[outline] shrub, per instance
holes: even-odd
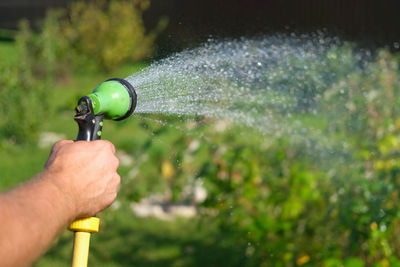
[[[327,118],[329,122],[325,128],[321,126],[325,136],[334,142],[331,155],[320,158],[318,152],[315,156],[303,152],[311,150],[308,144],[290,144],[286,138],[274,139],[266,150],[238,142],[225,153],[219,157],[216,164],[205,163],[202,174],[212,185],[213,191],[206,205],[219,209],[218,219],[222,229],[228,229],[228,234],[237,236],[238,240],[249,245],[245,251],[248,265],[289,266],[308,264],[315,266],[386,266],[390,263],[398,266],[400,255],[399,250],[400,242],[397,236],[400,221],[398,205],[399,195],[400,163],[399,159],[400,139],[399,101],[400,97],[400,72],[397,58],[386,51],[380,51],[375,59],[360,70],[355,70],[345,75],[335,84],[323,92],[319,105],[321,110],[315,117]]]
[[[150,56],[154,49],[154,42],[158,34],[165,28],[167,21],[165,18],[161,19],[157,27],[150,32],[146,32],[142,18],[142,12],[149,6],[149,1],[142,1],[125,0],[121,1],[102,1],[76,2],[71,5],[68,11],[68,16],[64,16],[62,26],[60,29],[60,39],[64,38],[68,44],[68,59],[72,56],[73,64],[78,67],[99,66],[103,69],[110,70],[123,63],[129,61],[140,61]]]
[[[318,107],[318,114],[307,114],[306,127],[311,125],[322,132],[320,140],[313,136],[305,142],[292,143],[289,136],[277,137],[256,133],[249,129],[233,127],[225,132],[216,134],[211,120],[200,120],[196,123],[199,137],[183,123],[175,131],[169,122],[143,142],[143,146],[135,149],[135,158],[146,158],[135,166],[138,177],[122,190],[131,191],[134,198],[146,195],[157,186],[157,191],[161,191],[160,186],[164,182],[153,177],[163,177],[163,163],[168,159],[175,171],[165,184],[173,196],[172,201],[179,200],[179,188],[183,188],[187,180],[200,179],[207,189],[208,195],[200,210],[218,223],[223,240],[235,240],[229,244],[242,256],[238,266],[380,266],[398,265],[400,257],[400,240],[397,235],[400,230],[400,215],[398,204],[400,197],[400,163],[399,159],[400,139],[399,101],[400,97],[400,72],[397,57],[383,50],[359,69],[350,70],[351,61],[357,60],[351,46],[332,51],[330,63],[340,74],[337,84],[323,85],[309,81],[310,88],[320,88],[318,99],[315,103]],[[340,68],[344,63],[346,72],[340,72]],[[320,144],[328,139],[329,145]],[[316,126],[316,121],[323,122]]]
[[[53,84],[53,73],[55,61],[54,52],[52,44],[48,39],[46,28],[41,36],[35,36],[31,31],[27,21],[20,22],[20,30],[16,37],[16,47],[18,55],[17,62],[10,64],[0,64],[0,111],[2,135],[5,137],[18,143],[31,142],[35,141],[41,128],[45,122],[44,118],[50,109],[50,98],[51,88]]]

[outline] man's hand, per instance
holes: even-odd
[[[77,217],[93,215],[110,205],[116,197],[118,187],[120,182],[120,178],[116,171],[119,163],[114,154],[115,150],[114,146],[108,141],[76,142],[63,140],[55,144],[43,171],[36,177],[7,192],[0,194],[0,266],[28,266],[46,250],[57,235],[69,223]]]
[[[119,162],[116,156],[114,155],[115,151],[113,144],[107,141],[99,140],[90,142],[84,141],[79,141],[75,142],[67,140],[63,140],[56,143],[53,147],[49,158],[45,166],[44,171],[41,176],[54,184],[60,191],[72,209],[72,219],[78,217],[94,215],[109,206],[115,200],[120,182],[120,177],[117,172]]]

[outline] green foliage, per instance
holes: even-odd
[[[163,127],[152,121],[142,122],[141,129],[151,137],[140,141],[141,131],[135,130],[136,143],[125,147],[137,160],[135,167],[135,179],[128,178],[122,193],[136,200],[153,192],[171,191],[171,201],[184,201],[183,187],[195,179],[203,182],[208,192],[207,200],[202,204],[202,216],[212,218],[218,224],[222,235],[236,241],[231,245],[242,254],[243,265],[254,266],[385,266],[400,264],[400,240],[397,236],[400,229],[399,197],[400,165],[399,160],[400,138],[399,102],[400,96],[400,71],[397,57],[382,50],[373,60],[358,70],[337,73],[340,77],[339,82],[328,88],[310,81],[310,88],[320,88],[315,94],[321,100],[314,103],[319,111],[316,115],[306,114],[307,118],[300,117],[304,123],[322,130],[323,139],[310,138],[309,142],[292,142],[289,136],[277,139],[273,136],[263,135],[252,130],[231,126],[224,132],[219,132],[215,124],[222,123],[198,118],[179,123],[170,118]],[[350,46],[330,51],[328,63],[337,68],[353,65],[347,63],[356,59]],[[323,143],[325,155],[318,150]]]
[[[166,26],[167,20],[163,18],[154,30],[147,33],[144,27],[142,19],[142,11],[148,7],[149,1],[107,1],[74,2],[68,10],[50,10],[42,23],[38,32],[34,33],[26,21],[21,22],[20,29],[16,36],[16,42],[17,58],[10,60],[8,55],[3,55],[0,64],[0,117],[1,135],[9,140],[20,143],[36,141],[41,128],[45,125],[47,115],[53,108],[51,104],[57,96],[53,95],[55,81],[65,78],[73,66],[75,70],[90,69],[98,69],[111,70],[123,63],[142,60],[153,53],[155,39],[160,31]]]
[[[46,113],[50,112],[50,94],[53,81],[54,57],[52,43],[45,34],[47,29],[45,28],[44,35],[39,38],[32,34],[26,21],[20,23],[20,30],[16,37],[17,60],[9,62],[5,61],[0,64],[0,113],[1,119],[0,124],[2,135],[8,139],[18,143],[35,141],[40,130],[45,121]]]
[[[93,262],[107,266],[110,260],[116,267],[135,264],[154,265],[189,265],[286,266],[398,266],[400,262],[400,212],[398,205],[400,198],[400,118],[400,73],[398,57],[383,50],[360,70],[351,70],[352,63],[356,59],[351,46],[334,47],[327,54],[327,62],[340,80],[332,86],[326,86],[333,73],[326,73],[324,79],[316,80],[311,71],[305,79],[305,88],[293,93],[304,94],[313,98],[307,105],[318,110],[318,114],[303,114],[295,118],[321,131],[328,144],[322,140],[310,139],[310,144],[290,141],[290,136],[278,138],[224,122],[201,118],[179,118],[158,116],[138,117],[117,125],[107,124],[103,136],[133,157],[133,162],[119,169],[123,178],[119,201],[123,202],[122,209],[115,208],[105,213],[106,230],[93,243]],[[68,16],[60,11],[49,13],[39,34],[33,34],[26,23],[22,24],[17,39],[17,60],[0,60],[0,116],[1,138],[18,142],[34,142],[40,130],[46,128],[55,131],[66,132],[73,123],[71,113],[65,115],[60,112],[51,117],[53,106],[72,106],[75,101],[68,90],[58,90],[58,96],[52,96],[54,81],[67,70],[58,62],[70,59],[77,66],[99,65],[106,69],[113,68],[122,62],[139,59],[149,54],[157,31],[146,35],[140,18],[141,8],[129,1],[74,3]],[[185,195],[185,187],[200,181],[209,192],[206,200],[199,208],[199,220],[204,222],[195,227],[189,222],[170,224],[144,220],[135,222],[128,203],[155,193],[166,193],[170,202],[189,202]],[[21,146],[20,155],[17,149],[11,153],[2,151],[4,157],[10,154],[10,159],[2,161],[2,189],[15,183],[14,172],[19,172],[18,181],[40,170],[47,152]],[[61,241],[43,261],[52,265],[69,260],[71,235],[63,234]],[[90,85],[85,76],[77,79],[71,86]],[[317,148],[322,143],[329,146],[324,148],[325,155],[321,156]],[[277,75],[283,84],[292,82],[288,77]],[[294,57],[290,63],[294,67],[301,67]],[[44,124],[48,117],[53,124],[50,128]],[[34,163],[28,153],[38,155]],[[134,26],[136,36],[127,25]],[[225,125],[225,131],[220,131],[221,123]],[[121,10],[125,11],[120,16],[114,15]],[[325,68],[314,63],[315,68]],[[159,118],[166,123],[158,123]]]
[[[148,58],[152,53],[154,49],[154,42],[159,32],[163,30],[167,23],[166,18],[161,19],[157,27],[150,32],[146,32],[142,19],[142,13],[150,4],[149,0],[142,1],[126,0],[121,1],[92,1],[86,2],[80,1],[72,3],[68,11],[68,16],[63,16],[61,26],[59,30],[59,38],[68,44],[67,48],[68,52],[67,58],[72,60],[75,66],[86,69],[90,66],[95,66],[100,67],[106,70],[111,70],[122,63],[142,60]]]
[[[235,229],[249,246],[246,252],[250,255],[249,264],[254,265],[264,264],[278,266],[289,266],[305,264],[335,266],[363,266],[362,261],[368,266],[386,266],[390,263],[396,263],[400,257],[398,250],[400,244],[396,234],[399,230],[399,166],[399,126],[400,72],[397,59],[383,50],[377,57],[376,62],[369,63],[362,72],[353,72],[343,77],[341,81],[324,92],[320,116],[329,118],[329,123],[325,128],[321,125],[325,135],[338,142],[333,149],[335,155],[327,158],[328,162],[303,152],[311,149],[305,144],[294,145],[283,138],[276,140],[265,150],[235,141],[235,145],[218,162],[217,167],[210,168],[205,177],[215,185],[215,200],[207,203],[219,211],[221,224],[226,229]],[[342,150],[343,141],[347,148]],[[225,178],[219,174],[226,172]],[[223,166],[230,166],[225,171]]]

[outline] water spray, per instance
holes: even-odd
[[[79,99],[74,118],[79,127],[78,135],[76,140],[92,141],[101,139],[103,124],[103,119],[117,120],[117,121],[125,119],[131,115],[135,109],[136,105],[137,97],[136,93],[132,85],[124,79],[112,78],[98,85],[91,94],[84,96]],[[80,218],[73,222],[69,227],[70,230],[75,232],[74,237],[74,247],[73,252],[72,267],[87,267],[90,239],[90,234],[99,231],[100,220],[96,217]]]

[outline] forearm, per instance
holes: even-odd
[[[49,246],[59,231],[72,219],[73,213],[72,208],[65,197],[55,185],[51,183],[50,178],[48,173],[42,173],[37,177],[13,190],[4,194],[0,195],[0,266],[24,266],[28,265],[38,258]]]

